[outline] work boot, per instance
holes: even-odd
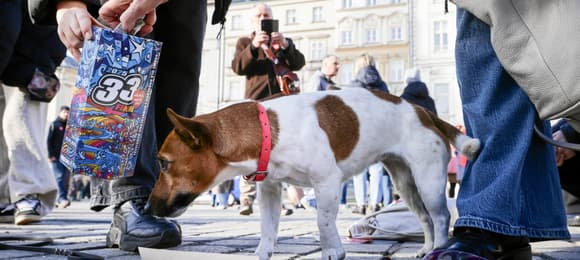
[[[110,229],[107,235],[106,247],[118,247],[122,250],[127,251],[136,251],[138,247],[159,248],[166,248],[178,246],[181,242],[181,227],[173,220],[168,220],[164,218],[155,217],[144,211],[145,200],[140,199],[138,200],[131,200],[123,203],[115,208],[113,219]]]

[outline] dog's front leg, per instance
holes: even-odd
[[[336,225],[336,221],[338,210],[340,187],[339,181],[330,183],[328,181],[323,185],[317,185],[315,188],[316,197],[318,209],[317,210],[317,222],[320,233],[320,238],[322,250],[322,259],[327,260],[344,259],[346,255],[339,236]]]
[[[258,184],[258,196],[260,203],[259,203],[261,218],[261,237],[259,245],[255,252],[261,260],[270,259],[274,251],[277,235],[281,209],[281,183],[276,183],[265,181],[262,183]]]

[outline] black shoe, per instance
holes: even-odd
[[[110,229],[107,235],[106,247],[118,247],[122,250],[127,251],[136,251],[138,247],[161,248],[166,248],[178,246],[181,242],[181,228],[175,221],[162,218],[158,218],[144,212],[145,201],[141,200],[128,201],[115,208],[113,219]]]
[[[454,232],[454,237],[448,241],[445,245],[440,248],[434,250],[423,258],[428,260],[435,259],[470,259],[474,260],[481,259],[497,260],[504,259],[532,259],[531,247],[529,243],[529,239],[525,237],[508,236],[474,228],[457,228]]]
[[[15,207],[13,204],[7,204],[9,205],[1,206],[0,209],[0,223],[14,223]]]

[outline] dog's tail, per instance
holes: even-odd
[[[435,126],[447,140],[453,144],[453,146],[470,160],[474,159],[477,155],[479,151],[481,144],[480,139],[470,137],[461,132],[458,128],[442,120],[432,113],[428,111],[424,110],[424,112],[428,114],[430,118],[433,122]]]

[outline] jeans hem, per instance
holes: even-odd
[[[109,196],[101,195],[95,195],[91,196],[90,205],[91,210],[100,211],[105,208],[109,206],[115,206],[119,205],[128,200],[137,199],[147,199],[151,193],[151,189],[141,188],[134,188],[136,189],[127,190],[113,194]]]
[[[539,229],[520,227],[513,227],[508,225],[495,222],[486,219],[475,217],[460,217],[455,223],[455,227],[470,227],[482,229],[496,233],[511,236],[525,236],[535,241],[548,240],[566,240],[570,239],[570,235],[566,226],[559,228],[539,228]]]

